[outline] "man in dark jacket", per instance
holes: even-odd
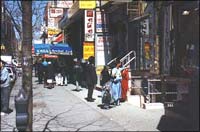
[[[93,56],[91,56],[90,58],[89,56],[88,62],[89,60],[89,64],[87,64],[86,69],[86,74],[85,72],[86,76],[86,82],[88,89],[87,101],[92,102],[95,100],[92,98],[94,88],[97,83],[97,76],[95,67],[94,62],[95,64],[95,60]]]

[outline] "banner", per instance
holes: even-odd
[[[95,14],[94,10],[85,10],[85,41],[94,41],[94,20]]]

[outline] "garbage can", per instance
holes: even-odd
[[[25,131],[27,127],[28,123],[28,98],[25,94],[25,93],[21,88],[17,96],[15,96],[15,100],[16,116],[16,126],[19,131]]]

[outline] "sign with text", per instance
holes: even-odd
[[[85,33],[84,31],[85,35],[85,41],[94,41],[94,22],[95,14],[94,10],[85,10]]]
[[[53,35],[55,35],[61,32],[61,30],[60,29],[52,28],[48,28],[48,37],[53,37]]]
[[[96,32],[108,32],[108,30],[106,20],[106,16],[104,12],[102,11],[103,12],[97,11],[96,12]]]
[[[102,65],[106,65],[106,64],[111,58],[111,36],[107,35],[96,35],[96,39],[95,39],[96,41],[95,50],[96,66]]]
[[[96,6],[96,0],[79,0],[79,9],[94,9]]]
[[[84,42],[83,45],[83,59],[87,60],[90,56],[94,56],[94,43],[92,42]]]
[[[61,8],[52,8],[48,9],[51,11],[49,11],[50,15],[49,13],[50,17],[51,18],[55,18],[64,16],[63,15],[63,9]]]
[[[60,0],[55,2],[57,2],[57,7],[60,8],[71,8],[73,4],[73,0],[69,0],[65,1],[67,0],[63,1]]]

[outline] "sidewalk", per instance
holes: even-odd
[[[125,131],[159,131],[163,129],[162,123],[166,123],[164,125],[168,122],[163,122],[162,120],[166,111],[162,109],[150,110],[146,110],[133,105],[127,102],[123,103],[119,106],[117,106],[108,110],[102,109],[98,106],[101,104],[101,92],[94,89],[93,98],[97,99],[93,102],[88,102],[84,99],[87,95],[87,89],[82,87],[80,92],[74,91],[76,87],[70,83],[68,86],[56,86],[52,89],[43,88],[43,84],[37,84],[37,78],[33,77],[33,131],[44,131],[48,130],[55,131],[77,131],[81,130],[90,131],[112,131],[116,130]],[[14,97],[18,92],[18,91],[21,86],[21,77],[16,82],[16,83],[11,94],[10,105],[13,110],[11,114],[1,117],[1,131],[11,131],[16,130],[15,120],[16,112],[14,106]],[[170,127],[175,127],[171,126],[167,125]]]

